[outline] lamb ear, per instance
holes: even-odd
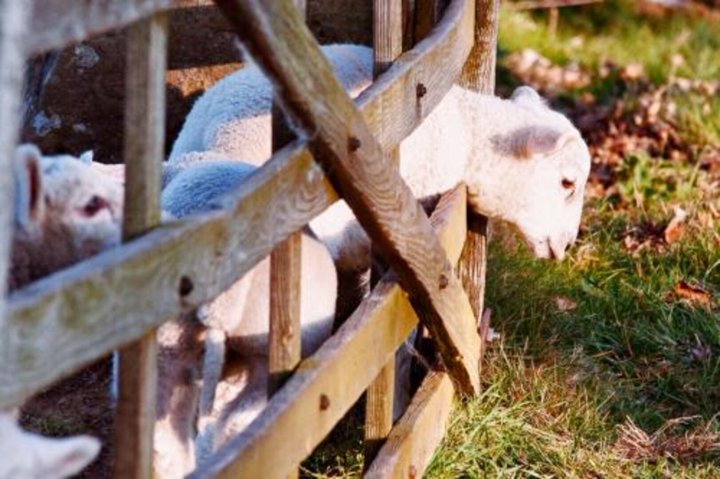
[[[84,163],[89,165],[92,164],[93,160],[94,154],[93,150],[88,150],[84,152],[77,158]]]
[[[43,463],[43,470],[57,477],[69,477],[77,474],[91,462],[97,455],[100,449],[100,444],[97,439],[87,436],[79,436],[65,439],[53,439],[43,438],[42,450],[38,451],[37,455]]]
[[[512,142],[514,155],[519,158],[530,158],[543,155],[548,155],[559,150],[572,140],[576,139],[577,135],[571,131],[562,132],[553,128],[542,126],[536,126],[523,129],[515,133]]]
[[[15,190],[14,219],[17,227],[27,230],[44,215],[44,205],[42,191],[41,153],[35,145],[25,144],[17,147],[15,153],[15,166],[14,170]]]
[[[542,98],[532,87],[528,86],[520,86],[514,90],[511,96],[511,100],[518,103],[534,107],[544,107],[545,103]]]

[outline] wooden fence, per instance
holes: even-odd
[[[160,168],[163,157],[164,81],[169,0],[100,0],[88,2],[0,0],[0,202],[12,204],[11,158],[18,131],[22,62],[30,55],[66,45],[107,29],[129,25],[125,138],[126,178],[124,245],[34,283],[0,301],[0,409],[20,403],[30,395],[120,347],[121,376],[116,443],[116,477],[150,477],[155,400],[155,329],[163,322],[212,299],[273,251],[270,358],[276,391],[262,415],[214,456],[206,469],[193,472],[193,477],[283,477],[292,472],[367,389],[367,452],[376,457],[365,473],[370,477],[420,476],[443,434],[454,391],[471,396],[479,391],[480,340],[476,320],[482,310],[485,255],[485,220],[467,214],[464,185],[443,196],[429,221],[392,164],[399,144],[430,113],[457,80],[478,91],[492,92],[498,0],[452,0],[432,32],[419,21],[414,46],[407,39],[408,7],[438,13],[437,1],[374,0],[376,82],[353,103],[342,89],[302,19],[302,2],[275,0],[215,0],[259,65],[282,87],[282,103],[295,124],[312,133],[309,140],[290,140],[279,118],[274,120],[275,155],[227,198],[224,209],[181,221],[159,225]],[[385,275],[346,323],[313,355],[298,364],[299,230],[341,195],[350,206],[393,271]],[[391,425],[394,353],[419,321],[429,330],[445,366],[428,374],[401,420]],[[11,221],[6,208],[0,211],[0,285],[5,282]]]

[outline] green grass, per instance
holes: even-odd
[[[565,64],[574,61],[594,72],[605,59],[621,65],[636,62],[642,63],[651,79],[658,84],[666,83],[672,68],[672,56],[678,54],[683,56],[685,62],[678,67],[675,73],[680,76],[705,80],[717,80],[720,76],[720,58],[716,55],[720,48],[719,24],[679,15],[661,20],[637,14],[628,0],[605,0],[604,3],[589,7],[560,9],[558,27],[554,34],[549,32],[545,13],[514,12],[506,8],[501,12],[499,45],[503,52],[534,48],[556,63]]]
[[[623,248],[622,236],[634,225],[665,222],[663,203],[650,205],[647,211],[619,210],[604,199],[587,205],[586,230],[568,261],[551,265],[535,260],[521,248],[495,241],[490,252],[487,303],[493,308],[493,325],[503,338],[485,358],[484,395],[457,408],[449,432],[428,473],[429,477],[671,477],[720,477],[719,456],[711,452],[688,464],[661,457],[655,461],[635,463],[613,452],[619,426],[628,418],[650,434],[673,418],[700,415],[699,421],[710,421],[720,410],[720,312],[669,299],[668,295],[679,280],[697,281],[711,290],[717,306],[720,276],[718,245],[712,233],[693,225],[682,241],[659,252],[652,248],[634,255]],[[559,297],[570,299],[578,305],[572,311],[560,311],[554,300]],[[691,352],[700,345],[710,348],[711,357],[696,359]],[[703,208],[689,199],[686,208]],[[713,422],[712,431],[720,432]]]
[[[549,31],[546,12],[535,13],[519,12],[506,8],[501,11],[499,37],[499,78],[501,83],[515,84],[516,80],[503,69],[503,58],[509,54],[528,48],[536,50],[556,64],[563,66],[573,62],[592,75],[592,81],[589,86],[573,91],[561,92],[561,98],[577,98],[584,92],[592,93],[601,104],[611,102],[619,98],[632,103],[634,93],[613,73],[603,78],[598,75],[600,66],[607,60],[620,67],[633,63],[642,64],[649,81],[656,86],[665,85],[673,76],[705,81],[720,81],[720,23],[681,15],[660,19],[638,14],[629,0],[605,0],[604,3],[585,7],[560,9],[558,27],[555,32]],[[699,146],[720,143],[720,95],[706,95],[696,91],[685,92],[672,89],[667,98],[675,102],[679,110],[678,127],[681,135]],[[681,64],[674,64],[673,57],[682,57]]]

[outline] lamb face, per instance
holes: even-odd
[[[31,145],[21,145],[16,149],[15,167],[16,200],[15,205],[15,227],[12,246],[12,263],[10,277],[11,290],[120,243],[123,190],[121,183],[92,168],[87,154],[79,158],[65,155],[59,156],[42,156],[37,148]]]
[[[475,123],[470,159],[465,175],[469,190],[470,202],[474,209],[486,215],[506,221],[518,229],[526,243],[537,257],[562,259],[567,248],[576,238],[580,223],[584,192],[590,168],[590,153],[579,133],[564,116],[547,108],[535,91],[527,87],[520,87],[510,100],[490,102],[487,98],[475,103],[478,108],[493,108],[498,114],[498,124],[490,126],[488,121]]]
[[[12,414],[0,412],[0,454],[2,458],[0,462],[0,479],[20,478],[33,479],[58,479],[68,477],[78,473],[95,458],[101,448],[98,440],[88,436],[78,436],[70,438],[58,439],[47,438],[24,431],[19,428]]]

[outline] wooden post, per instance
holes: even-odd
[[[302,232],[298,231],[293,233],[271,253],[270,284],[269,375],[268,394],[273,395],[283,384],[301,360],[301,326],[300,322],[301,254],[301,238]],[[275,102],[272,109],[272,151],[277,151],[293,140],[294,134],[285,121],[283,112]],[[307,6],[305,0],[294,0],[294,4],[304,19]]]
[[[367,390],[366,397],[366,409],[364,435],[365,443],[365,464],[367,468],[391,431],[393,420],[394,388],[395,382],[395,356],[387,363]],[[374,0],[373,9],[373,42],[374,64],[373,73],[375,78],[389,68],[398,56],[402,53],[403,45],[403,0]],[[386,153],[386,161],[396,169],[399,169],[399,146]],[[373,277],[371,283],[373,287],[379,278]],[[373,271],[373,276],[378,272]]]
[[[167,19],[163,12],[128,27],[127,54],[125,132],[124,152],[126,168],[125,201],[123,225],[123,236],[126,241],[141,235],[160,223],[160,210],[161,169],[164,143],[165,74],[167,62]],[[120,351],[120,384],[115,429],[115,448],[116,452],[114,477],[152,478],[153,435],[156,401],[156,340],[154,328],[138,341]]]
[[[269,367],[268,394],[272,395],[284,384],[301,359],[301,286],[302,232],[298,231],[293,233],[283,242],[275,248],[271,254],[270,283]],[[272,148],[274,153],[289,143],[295,136],[286,122],[283,113],[275,101],[272,110]],[[306,11],[306,0],[292,0],[304,19]],[[295,469],[286,474],[288,479],[299,478],[299,469]]]
[[[493,94],[495,87],[495,77],[499,0],[476,0],[475,33],[475,42],[463,70],[459,83],[466,88],[485,94]],[[466,241],[459,265],[459,274],[469,298],[476,318],[480,321],[483,316],[485,285],[487,245],[487,218],[473,213],[468,208],[468,232]],[[485,337],[481,335],[481,343],[485,342]],[[480,352],[485,352],[483,347]]]
[[[13,227],[14,183],[14,149],[17,141],[21,115],[20,111],[25,54],[22,47],[22,42],[29,18],[29,8],[26,3],[15,0],[0,0],[0,126],[0,189],[0,204],[5,205],[0,211],[0,331],[5,332],[5,300],[9,262],[10,247]],[[15,359],[9,358],[5,342],[6,334],[0,334],[0,368]],[[12,380],[3,373],[0,377],[5,381]],[[0,409],[11,405],[0,401]]]

